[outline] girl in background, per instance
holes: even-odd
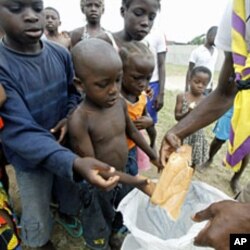
[[[211,71],[207,68],[203,66],[199,66],[194,68],[191,72],[189,83],[190,89],[188,92],[182,93],[177,95],[175,110],[175,118],[178,122],[196,107],[199,108],[198,105],[205,97],[203,93],[211,79]],[[208,146],[203,129],[201,129],[183,140],[183,144],[188,144],[192,146],[192,167],[198,167],[202,165],[208,158]]]

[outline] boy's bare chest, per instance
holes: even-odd
[[[125,136],[126,124],[125,114],[123,109],[113,108],[113,107],[100,112],[99,112],[89,116],[89,132],[93,142],[97,142],[101,143],[102,142],[106,143],[114,139],[118,139],[120,136],[121,138]]]

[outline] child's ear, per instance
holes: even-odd
[[[83,83],[79,78],[75,77],[74,76],[73,83],[79,93],[81,93],[85,91],[85,88]]]
[[[124,16],[125,8],[122,6],[120,9],[120,13],[123,18]]]

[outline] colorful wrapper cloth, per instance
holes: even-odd
[[[246,0],[234,0],[232,19],[232,50],[235,74],[235,79],[237,86],[239,90],[235,98],[234,103],[234,111],[233,116],[231,120],[231,127],[228,150],[226,160],[226,165],[231,168],[236,172],[240,169],[243,158],[250,153],[250,55],[247,44],[246,39],[246,19],[247,21],[246,12]]]

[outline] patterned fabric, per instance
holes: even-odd
[[[187,144],[191,146],[192,146],[192,165],[195,166],[199,166],[206,162],[208,158],[208,145],[207,141],[205,137],[204,131],[205,130],[201,129],[196,132],[192,134],[184,139],[183,144]],[[182,112],[183,114],[188,112],[189,108],[189,104],[190,104],[187,99],[185,93],[183,96]]]
[[[8,197],[0,181],[0,249],[13,250],[21,249],[18,247],[20,247],[19,243],[20,243],[19,239],[17,236],[17,230],[13,231],[6,219],[6,216],[8,216],[12,219],[14,227],[15,227],[16,222],[14,219],[12,211],[9,205],[9,201]]]
[[[247,21],[246,12],[246,0],[234,0],[232,19],[232,51],[233,55],[234,67],[236,77],[235,79],[239,90],[234,102],[234,111],[233,116],[231,122],[231,128],[229,142],[229,146],[227,154],[226,161],[227,166],[231,167],[236,172],[240,169],[242,160],[246,155],[250,153],[250,119],[249,115],[250,99],[250,54],[248,50],[248,46],[246,40],[246,19]]]

